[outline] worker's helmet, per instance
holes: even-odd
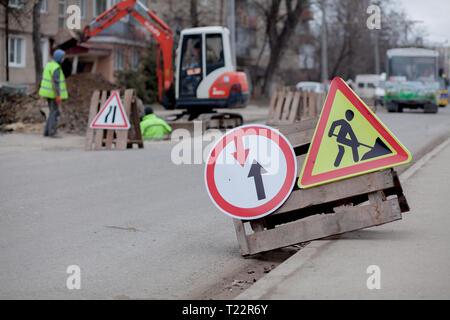
[[[149,106],[148,105],[145,109],[145,114],[147,115],[152,114],[154,113],[152,108]]]

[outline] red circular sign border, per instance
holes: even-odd
[[[208,193],[210,197],[219,209],[223,212],[235,218],[249,220],[260,218],[273,212],[281,206],[286,201],[294,186],[297,175],[297,168],[296,157],[292,147],[286,138],[282,133],[276,132],[272,127],[261,125],[245,125],[234,129],[219,139],[210,152],[207,163],[205,167],[205,182]],[[230,142],[234,141],[235,133],[239,130],[243,130],[243,137],[249,131],[255,130],[257,136],[261,130],[269,131],[271,140],[278,144],[284,155],[286,160],[287,167],[285,180],[278,194],[269,201],[264,204],[257,207],[249,208],[242,208],[232,205],[223,198],[218,191],[215,183],[214,176],[215,160],[210,164],[211,155],[220,153]],[[274,138],[278,137],[278,143]],[[225,140],[225,144],[220,143]]]

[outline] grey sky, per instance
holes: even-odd
[[[442,44],[447,40],[447,46],[450,46],[450,0],[397,0],[404,9],[410,19],[423,21],[423,23],[419,23],[418,26],[426,28],[428,36],[425,40],[428,44],[437,42]]]

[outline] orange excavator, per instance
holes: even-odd
[[[217,108],[246,107],[248,100],[248,85],[245,73],[236,71],[236,67],[232,62],[230,38],[230,34],[227,28],[219,26],[193,28],[182,30],[180,34],[180,40],[176,58],[176,83],[174,83],[173,58],[173,34],[171,28],[154,13],[138,0],[125,0],[118,3],[97,17],[79,33],[66,32],[70,37],[63,36],[56,40],[57,48],[66,49],[88,40],[126,16],[130,15],[138,21],[153,35],[157,43],[157,60],[158,94],[159,101],[168,109],[186,109],[188,113],[198,115],[209,112]],[[169,92],[174,92],[174,97],[169,97]]]

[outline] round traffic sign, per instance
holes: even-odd
[[[292,191],[297,175],[297,164],[294,150],[285,136],[273,128],[263,125],[245,125],[234,129],[227,133],[216,142],[209,155],[205,168],[205,182],[207,191],[214,204],[223,212],[235,218],[246,220],[257,219],[272,213],[284,203]]]

